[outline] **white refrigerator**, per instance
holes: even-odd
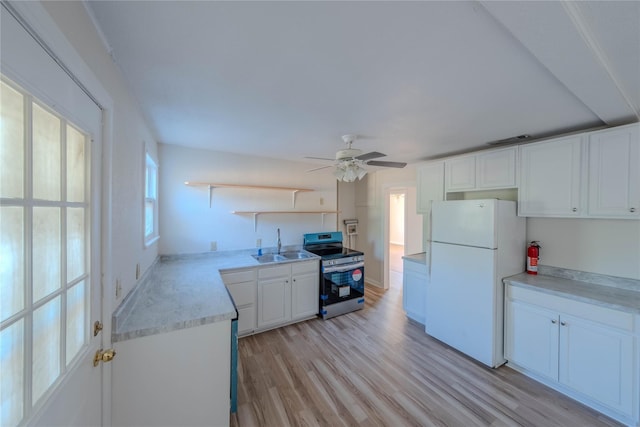
[[[525,271],[525,219],[516,215],[516,202],[493,199],[433,202],[432,208],[431,279],[426,292],[425,330],[430,335],[490,367],[497,367],[505,362],[503,355],[503,314],[504,296],[502,278]]]

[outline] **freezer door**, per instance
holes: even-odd
[[[502,346],[502,296],[501,289],[497,289],[497,282],[495,276],[495,250],[438,243],[432,243],[432,267],[431,280],[426,292],[425,329],[427,333],[492,368],[503,363]]]
[[[497,200],[493,199],[486,200],[474,200],[444,201],[434,202],[432,206],[432,241],[486,248],[497,248],[497,239],[495,222],[497,206]]]

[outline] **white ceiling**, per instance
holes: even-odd
[[[389,155],[381,160],[410,162],[486,147],[485,143],[527,133],[536,138],[564,132],[638,121],[640,106],[640,2],[498,2],[300,1],[296,2],[246,1],[90,1],[86,4],[159,142],[224,151],[310,162],[305,156],[330,157],[343,146],[341,135],[348,133],[364,136],[355,145],[366,152],[377,150]]]

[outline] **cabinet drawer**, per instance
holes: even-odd
[[[562,297],[549,294],[543,291],[538,291],[515,286],[507,286],[507,298],[523,301],[563,313],[579,317],[588,320],[606,325],[626,331],[634,331],[634,317],[632,313],[625,312],[589,303],[574,300],[567,297]]]
[[[291,264],[287,264],[279,265],[280,266],[267,267],[259,268],[258,273],[258,279],[267,279],[272,278],[289,276],[291,273]]]
[[[296,262],[291,265],[292,270],[292,274],[295,275],[307,273],[319,273],[319,262],[317,259],[316,261],[302,262]]]
[[[256,329],[256,305],[251,305],[244,307],[238,309],[238,333],[241,334],[251,332]]]
[[[225,285],[229,285],[231,284],[252,281],[256,279],[256,269],[252,269],[248,270],[223,272],[221,274],[222,279]]]
[[[257,285],[255,281],[247,282],[228,285],[227,287],[237,307],[248,304],[254,304],[256,300],[256,287]]]

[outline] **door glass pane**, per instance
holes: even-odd
[[[33,196],[35,199],[54,200],[60,200],[60,149],[60,132],[61,128],[60,119],[33,102]]]
[[[0,321],[4,320],[23,309],[24,305],[24,233],[23,207],[4,206],[0,208]]]
[[[0,92],[0,197],[13,198],[23,198],[24,165],[24,96],[1,81]]]
[[[85,273],[85,208],[67,208],[67,282],[70,282]]]
[[[32,383],[33,403],[35,404],[38,400],[47,390],[59,376],[60,372],[60,298],[59,296],[33,312],[33,346]]]
[[[16,426],[23,416],[23,396],[24,384],[23,384],[24,360],[23,321],[20,320],[0,332],[0,371],[3,375],[0,375],[0,425],[5,426]]]
[[[33,207],[33,247],[32,251],[33,257],[33,301],[35,302],[54,291],[60,288],[61,272],[61,247],[60,224],[60,208],[54,207]]]
[[[67,200],[73,202],[83,202],[85,198],[85,135],[80,132],[72,126],[67,125]]]
[[[74,357],[79,351],[85,342],[85,327],[86,323],[85,318],[85,281],[82,281],[69,290],[67,294],[67,315],[66,348],[66,363],[68,364],[72,361]]]

